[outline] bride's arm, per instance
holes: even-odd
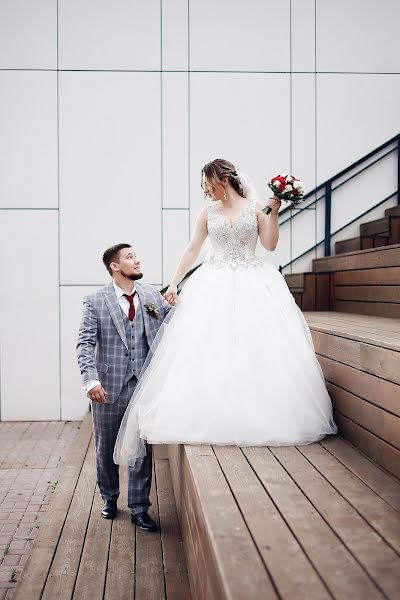
[[[191,239],[182,256],[167,291],[164,296],[169,303],[173,305],[177,302],[177,286],[182,280],[193,265],[199,254],[208,234],[207,223],[207,210],[205,207],[200,213],[197,218],[194,230]]]
[[[261,243],[266,250],[271,251],[275,250],[279,239],[279,234],[278,213],[281,203],[280,199],[273,197],[267,202],[267,206],[270,206],[272,210],[269,216],[262,212],[263,208],[258,201],[256,207],[258,223],[258,230]]]

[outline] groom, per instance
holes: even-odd
[[[113,459],[113,451],[120,424],[135,387],[152,342],[161,324],[171,307],[156,289],[136,282],[143,277],[135,252],[130,244],[118,244],[104,251],[103,262],[112,278],[112,282],[85,298],[77,346],[78,361],[85,390],[92,403],[92,411],[96,456],[97,481],[104,503],[101,516],[109,520],[117,515],[117,501],[119,494],[119,470]],[[134,467],[128,467],[128,505],[131,511],[131,521],[145,531],[156,531],[157,527],[147,512],[151,504],[149,498],[152,474],[152,447],[147,445],[147,455],[142,459],[138,459]]]

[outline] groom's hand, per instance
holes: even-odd
[[[104,389],[101,384],[99,384],[90,390],[87,395],[92,401],[100,403],[106,403],[106,397],[107,393]]]

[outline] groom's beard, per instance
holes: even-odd
[[[135,281],[140,279],[143,278],[143,273],[133,273],[129,274],[121,270],[121,274],[126,278],[132,281]]]

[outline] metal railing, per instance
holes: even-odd
[[[279,223],[281,228],[286,223],[290,223],[299,215],[308,210],[322,200],[325,200],[324,219],[324,236],[322,240],[318,241],[312,246],[285,264],[278,267],[281,272],[292,265],[296,261],[305,256],[323,244],[324,246],[324,256],[331,256],[331,241],[332,237],[392,198],[397,196],[397,202],[400,206],[400,134],[397,135],[350,165],[309,192],[304,197],[304,202],[315,197],[305,208],[295,209],[295,213],[289,206],[280,212],[280,216],[290,212],[290,216]],[[338,229],[332,232],[332,193],[394,152],[397,152],[397,190],[384,199],[380,201],[355,217]],[[357,168],[367,162],[369,163],[355,172]],[[339,181],[348,174],[350,174],[348,178],[343,181]],[[388,147],[393,146],[387,152],[381,153]],[[378,157],[371,162],[367,161],[376,156]]]

